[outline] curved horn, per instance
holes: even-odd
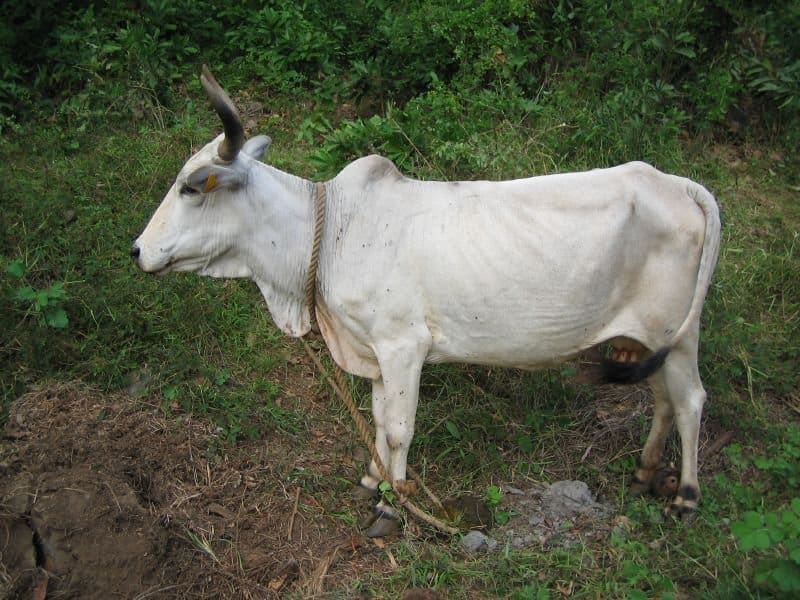
[[[235,159],[244,143],[245,139],[244,129],[238,111],[229,96],[219,84],[205,65],[203,64],[200,77],[201,83],[223,124],[225,137],[219,146],[218,152],[220,159],[226,162],[231,162]]]

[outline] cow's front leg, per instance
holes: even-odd
[[[413,436],[419,389],[420,372],[429,346],[428,341],[413,344],[395,345],[379,349],[377,353],[382,375],[380,380],[373,381],[372,409],[376,432],[376,448],[394,487],[398,482],[405,482],[408,453]],[[398,525],[397,512],[382,499],[375,508],[376,518],[366,533],[371,537],[381,537],[396,530]],[[376,487],[381,478],[373,461],[366,477],[362,479],[362,485]]]
[[[387,468],[390,464],[390,455],[385,426],[385,391],[382,377],[372,380],[372,410],[375,429],[375,447],[383,465]],[[362,477],[360,482],[361,490],[359,494],[365,497],[373,497],[378,495],[378,485],[383,478],[375,461],[371,459],[366,474]]]

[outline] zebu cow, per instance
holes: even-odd
[[[697,477],[698,432],[705,396],[697,366],[700,313],[718,256],[720,223],[716,201],[706,189],[689,179],[665,174],[644,163],[631,163],[613,168],[508,181],[437,182],[408,179],[387,158],[369,156],[354,161],[324,185],[327,203],[316,282],[316,317],[334,360],[348,372],[372,380],[372,407],[378,453],[395,483],[405,481],[407,455],[413,434],[421,368],[425,363],[460,362],[530,369],[553,365],[606,342],[618,350],[602,362],[604,380],[625,383],[647,379],[654,390],[655,415],[632,486],[636,492],[646,491],[655,477],[673,417],[682,441],[681,484],[668,512],[680,515],[695,511],[700,496]],[[189,159],[131,251],[142,271],[160,274],[187,270],[212,277],[249,277],[259,286],[276,325],[291,337],[308,333],[312,317],[302,293],[311,255],[315,208],[315,184],[258,162],[271,140],[261,135],[246,141],[241,121],[231,100],[205,68],[200,79],[224,125],[224,132]],[[382,516],[367,534],[383,535],[391,521],[391,509],[377,505]],[[373,462],[360,484],[374,491],[380,481]]]

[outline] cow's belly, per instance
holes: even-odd
[[[474,315],[471,320],[458,321],[451,318],[430,320],[426,323],[431,334],[431,347],[426,360],[431,363],[454,362],[534,369],[558,364],[605,339],[611,329],[620,329],[626,326],[614,320],[605,324],[596,311],[576,312],[566,311],[562,308],[561,313],[546,316],[541,313],[535,314],[529,310],[520,313],[508,322],[496,316],[510,316],[509,313],[488,316]]]
[[[652,266],[616,279],[608,274],[584,273],[580,277],[540,278],[530,275],[527,283],[511,276],[512,285],[506,286],[478,277],[470,280],[462,275],[457,284],[434,287],[386,282],[380,293],[359,295],[360,299],[336,305],[339,310],[329,311],[323,302],[317,311],[322,332],[336,362],[351,374],[372,378],[381,376],[375,349],[387,342],[400,347],[406,338],[411,346],[427,336],[430,346],[424,360],[429,363],[457,362],[534,369],[556,365],[598,344],[620,336],[634,340],[652,351],[667,343],[686,315],[692,298],[693,280],[688,277],[665,277],[660,272],[661,261],[654,261]],[[443,273],[439,283],[449,283]]]

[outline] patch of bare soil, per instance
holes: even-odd
[[[209,450],[220,445],[210,423],[184,415],[165,417],[158,407],[122,394],[102,394],[80,384],[41,387],[16,401],[0,441],[0,599],[227,599],[344,597],[353,590],[351,582],[367,572],[388,573],[398,567],[389,545],[365,539],[356,523],[369,504],[352,498],[345,482],[357,480],[366,456],[352,458],[359,446],[349,424],[330,419],[330,405],[316,403],[315,378],[300,364],[301,376],[287,375],[291,395],[306,398],[310,413],[325,413],[324,424],[312,423],[301,441],[279,431],[221,452]],[[595,505],[593,497],[602,503],[619,484],[620,473],[605,473],[605,467],[622,454],[639,453],[640,420],[651,407],[647,395],[639,389],[623,388],[594,394],[593,400],[574,407],[580,426],[563,435],[558,444],[548,444],[542,461],[556,466],[548,474],[549,480],[572,479],[581,463],[591,464],[601,473],[588,493],[569,487],[565,497],[570,503],[584,495],[586,510],[565,517],[542,512],[547,500],[547,488],[522,476],[500,484],[505,493],[503,508],[513,516],[507,526],[486,532],[492,539],[515,548],[560,545],[577,539],[601,542],[617,524],[614,508]],[[705,425],[700,451],[702,468],[712,472],[720,449],[733,435]],[[422,536],[414,521],[406,523],[405,535]],[[404,590],[409,594],[430,590]]]
[[[386,568],[386,552],[365,540],[354,525],[336,517],[326,504],[337,502],[333,497],[321,501],[286,477],[302,460],[278,431],[267,442],[244,443],[220,455],[208,452],[214,435],[208,424],[191,418],[165,418],[158,409],[122,395],[101,394],[79,385],[42,388],[15,401],[0,447],[0,597],[15,599],[130,599],[315,597],[323,593],[332,580],[350,581],[358,571]],[[331,444],[330,465],[313,465],[336,475],[336,465],[344,462],[332,441],[319,439],[319,444]],[[342,512],[357,514],[364,508],[348,506],[348,497],[337,506]]]

